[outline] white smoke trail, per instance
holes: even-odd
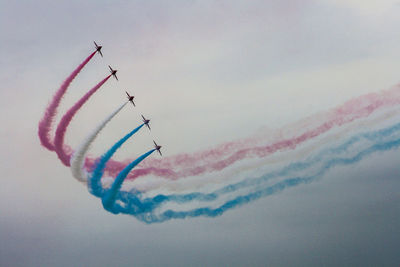
[[[72,155],[70,162],[71,167],[70,168],[72,174],[77,180],[81,182],[86,183],[87,179],[87,173],[84,167],[86,154],[90,147],[90,146],[94,141],[98,135],[101,131],[114,116],[119,113],[128,102],[125,102],[101,122],[85,139],[78,147],[76,151]]]

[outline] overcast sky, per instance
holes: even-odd
[[[128,90],[137,96],[137,109],[125,108],[96,141],[90,153],[100,154],[117,139],[138,124],[141,112],[152,119],[152,131],[139,133],[132,142],[121,148],[116,158],[131,158],[149,149],[153,138],[163,145],[165,156],[196,151],[224,142],[248,136],[265,127],[276,128],[340,104],[353,97],[387,88],[399,82],[400,56],[400,2],[395,0],[374,1],[346,0],[240,1],[84,1],[0,1],[0,106],[1,110],[0,145],[0,164],[3,182],[0,189],[0,265],[9,266],[245,266],[308,266],[315,265],[338,266],[397,266],[400,262],[398,250],[400,246],[400,162],[398,149],[373,155],[354,165],[332,169],[322,179],[249,204],[228,212],[214,219],[202,218],[170,221],[162,224],[146,225],[129,216],[110,214],[104,210],[99,200],[88,193],[87,188],[75,180],[54,154],[41,147],[37,134],[37,125],[47,104],[55,91],[72,70],[93,50],[93,39],[103,45],[104,58],[96,56],[72,84],[60,109],[60,115],[85,92],[108,74],[107,64],[117,68],[120,81],[110,80],[79,113],[72,123],[65,140],[75,147],[99,121],[124,100],[124,91]]]

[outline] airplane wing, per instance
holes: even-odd
[[[94,43],[97,49],[98,46],[96,42],[94,40]]]
[[[134,106],[135,108],[135,104],[132,100],[131,102]]]
[[[147,126],[150,131],[151,129],[150,127],[149,124],[146,124],[146,126]]]
[[[127,96],[130,97],[129,93],[126,91]]]
[[[154,145],[157,146],[156,142],[153,140]]]
[[[160,150],[158,150],[159,153],[162,157],[162,154]]]
[[[144,121],[145,119],[143,115],[142,114],[141,116],[143,119]]]
[[[118,78],[115,73],[114,76],[118,82]]]
[[[111,72],[114,70],[109,66],[108,66]]]
[[[101,51],[100,50],[98,51],[101,56],[103,57],[103,55]]]

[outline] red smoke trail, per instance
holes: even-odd
[[[133,179],[150,174],[170,179],[176,179],[224,169],[234,163],[245,158],[264,157],[283,149],[293,149],[298,145],[322,134],[332,129],[360,118],[368,117],[373,112],[383,107],[396,105],[400,104],[400,94],[399,85],[394,88],[377,93],[367,94],[346,102],[342,105],[327,112],[322,115],[312,116],[303,121],[295,127],[289,127],[295,129],[303,129],[302,133],[285,139],[281,138],[267,145],[260,146],[261,141],[254,137],[222,144],[214,148],[191,154],[181,154],[167,158],[148,160],[140,165],[141,169],[136,170],[127,177]],[[66,129],[75,114],[88,99],[110,76],[106,78],[90,91],[65,114],[57,128],[53,147],[50,135],[51,127],[58,106],[66,89],[79,72],[96,53],[92,53],[67,79],[56,93],[39,124],[39,135],[42,145],[51,150],[55,150],[64,165],[69,166],[69,161],[73,151],[68,145],[64,145],[64,137]],[[114,177],[124,168],[128,161],[122,162],[110,160],[106,168],[106,174]],[[96,158],[87,158],[85,162],[86,169],[90,171],[94,164]],[[316,127],[309,127],[312,123]]]
[[[271,134],[277,136],[277,132],[286,132],[290,130],[295,132],[289,135],[285,142],[290,142],[291,139],[298,138],[299,142],[302,138],[306,138],[309,134],[314,135],[317,128],[323,133],[336,125],[339,126],[345,123],[350,122],[358,118],[366,117],[377,109],[384,106],[389,106],[399,104],[400,92],[399,85],[391,89],[383,91],[379,93],[372,93],[364,95],[348,101],[341,105],[322,114],[316,114],[295,124],[290,127],[286,127],[279,131]],[[139,166],[145,168],[155,166],[159,168],[175,168],[184,167],[190,164],[196,165],[203,164],[211,164],[217,160],[230,155],[239,151],[254,147],[260,147],[260,138],[251,137],[246,139],[222,144],[216,147],[211,149],[190,154],[182,154],[160,159],[148,159]],[[265,144],[267,140],[276,140],[277,138],[273,138],[266,136],[263,143]],[[280,144],[283,148],[291,144]],[[300,134],[296,137],[293,135],[300,132]],[[323,128],[328,128],[324,132]],[[282,140],[284,137],[278,137]]]
[[[71,148],[67,145],[64,145],[64,139],[67,128],[74,116],[79,110],[97,90],[111,77],[111,74],[101,81],[90,90],[64,114],[56,130],[54,142],[55,150],[59,158],[65,166],[70,166],[70,158],[73,152]]]
[[[225,150],[218,150],[222,147],[191,155],[185,154],[159,160],[152,160],[145,165],[153,164],[153,167],[144,167],[137,169],[129,175],[128,179],[133,179],[150,174],[170,179],[176,179],[189,176],[199,175],[206,172],[219,171],[244,158],[264,157],[283,149],[293,149],[298,145],[313,138],[325,133],[334,127],[338,127],[351,122],[357,119],[367,117],[375,111],[383,107],[396,105],[400,104],[400,89],[399,86],[377,93],[367,94],[351,100],[338,107],[333,109],[320,118],[318,118],[323,120],[319,125],[302,133],[283,140],[279,140],[264,146],[258,146],[247,148],[241,148],[232,151],[231,147],[226,147],[229,153]],[[115,177],[125,166],[127,162],[110,161],[107,165],[106,171],[108,175]],[[87,168],[90,169],[93,163],[94,159],[88,159],[86,163]],[[221,159],[223,155],[228,155],[228,157]]]
[[[96,53],[96,50],[80,64],[67,78],[62,84],[61,86],[55,94],[52,100],[46,109],[44,115],[39,123],[38,132],[39,137],[42,145],[51,151],[54,151],[54,146],[53,141],[50,134],[52,128],[52,124],[56,115],[58,107],[60,103],[62,98],[70,84],[83,68],[91,59]]]

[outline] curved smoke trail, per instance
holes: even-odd
[[[103,191],[101,183],[101,179],[103,175],[103,173],[107,163],[117,150],[132,136],[143,127],[144,123],[137,127],[127,134],[117,142],[104,154],[101,157],[98,161],[95,166],[91,177],[88,182],[89,187],[93,195],[97,196],[101,195]]]
[[[50,134],[52,128],[52,124],[56,115],[58,107],[61,101],[61,100],[70,84],[79,73],[92,58],[96,54],[96,50],[86,58],[67,78],[62,84],[60,88],[56,92],[52,100],[46,109],[45,113],[39,123],[38,129],[38,133],[41,144],[49,150],[54,152],[54,146],[53,141]]]
[[[104,192],[101,197],[102,199],[102,203],[104,208],[109,211],[115,213],[119,213],[119,210],[114,208],[114,206],[117,194],[119,191],[123,182],[130,171],[142,161],[155,151],[155,149],[152,149],[139,157],[124,168],[118,175],[115,179],[110,189]]]
[[[125,106],[129,102],[125,102],[101,122],[85,139],[78,147],[72,155],[70,162],[71,167],[70,167],[72,174],[78,181],[85,182],[87,181],[87,177],[85,173],[84,168],[85,159],[87,152],[94,141],[98,135],[111,119],[119,113]]]
[[[271,144],[230,151],[231,153],[227,158],[219,159],[221,154],[228,154],[221,151],[209,150],[207,153],[190,155],[186,154],[160,160],[151,160],[147,161],[146,166],[152,163],[153,167],[147,167],[139,168],[129,175],[127,179],[132,180],[145,175],[153,175],[173,180],[186,177],[195,176],[209,172],[220,171],[229,166],[237,162],[246,158],[261,158],[285,149],[295,149],[298,145],[327,132],[333,128],[347,124],[361,118],[367,117],[377,110],[386,106],[391,106],[400,104],[400,87],[396,86],[389,90],[386,90],[380,93],[371,93],[346,102],[346,103],[330,111],[328,120],[322,123],[316,127],[296,136],[285,139],[278,140]],[[115,176],[124,168],[124,163],[115,161],[111,161],[107,167],[107,171],[110,176]],[[202,164],[202,160],[210,160],[210,163]],[[205,159],[202,157],[208,155]]]
[[[196,177],[192,177],[188,179],[178,181],[160,179],[155,183],[148,182],[148,179],[141,181],[144,183],[135,183],[135,188],[141,191],[146,191],[155,190],[161,188],[164,190],[176,192],[186,191],[194,188],[198,189],[207,186],[207,187],[220,185],[225,183],[235,177],[235,181],[252,170],[260,170],[263,166],[270,168],[274,165],[281,164],[285,161],[294,161],[301,158],[305,158],[318,148],[333,143],[338,140],[342,140],[344,136],[354,131],[353,129],[369,129],[386,120],[399,115],[399,110],[384,113],[377,117],[367,121],[361,121],[340,129],[332,134],[323,137],[300,149],[297,149],[292,152],[280,153],[278,155],[274,155],[263,160],[259,160],[253,163],[247,163],[243,166],[238,166],[234,168],[231,168],[223,173],[221,171],[216,178],[215,175],[209,175],[200,179],[195,179]]]
[[[70,158],[73,152],[69,146],[64,145],[64,137],[68,126],[77,112],[100,87],[111,77],[111,74],[97,84],[89,91],[77,102],[65,113],[57,127],[55,135],[54,144],[55,150],[58,156],[62,163],[66,166],[70,166]]]
[[[307,131],[302,134],[285,139],[279,139],[270,145],[243,148],[244,146],[241,141],[232,142],[223,144],[216,148],[201,152],[195,153],[193,155],[183,154],[168,158],[166,158],[161,161],[157,159],[153,160],[149,160],[133,173],[129,174],[127,179],[132,180],[142,176],[151,174],[156,176],[174,180],[185,177],[195,176],[222,170],[231,165],[246,158],[261,158],[286,149],[294,149],[298,145],[306,141],[316,137],[334,128],[351,122],[360,118],[367,117],[372,113],[381,108],[387,106],[391,106],[400,103],[399,85],[391,89],[378,93],[367,94],[351,100],[340,106],[328,112],[321,118],[329,120]],[[58,154],[63,163],[68,166],[71,153],[71,149],[66,145],[62,145],[63,134],[56,135],[57,140]],[[108,175],[114,177],[124,168],[126,160],[122,162],[110,160],[107,165],[106,171]],[[85,165],[88,170],[94,163],[94,159],[87,159]],[[311,117],[310,121],[302,122],[304,124],[310,124],[314,117]],[[252,144],[257,142],[249,138],[247,141]],[[220,159],[220,155],[228,155],[228,157]]]
[[[205,193],[196,191],[196,187],[187,188],[192,192],[181,194],[157,194],[151,198],[151,191],[139,191],[135,189],[128,191],[120,190],[125,179],[134,179],[149,174],[173,181],[185,177],[192,177],[224,170],[236,163],[241,162],[249,168],[247,159],[261,159],[277,152],[295,150],[299,145],[311,140],[319,140],[317,137],[361,118],[369,118],[371,114],[386,107],[390,107],[400,104],[400,93],[399,86],[381,92],[364,95],[346,102],[340,106],[320,115],[310,117],[295,124],[294,130],[303,129],[299,134],[282,137],[278,130],[273,138],[265,137],[260,138],[253,137],[222,144],[210,149],[190,154],[182,154],[160,160],[155,159],[139,164],[155,150],[150,150],[125,167],[123,162],[110,160],[114,152],[132,135],[141,128],[143,124],[122,139],[100,158],[85,158],[86,152],[98,133],[112,117],[104,121],[79,149],[79,153],[71,159],[72,149],[64,143],[64,137],[68,126],[76,113],[110,76],[107,77],[82,97],[62,118],[56,130],[55,139],[51,140],[50,134],[57,109],[68,87],[73,80],[94,55],[95,51],[66,79],[54,96],[39,124],[38,131],[41,144],[50,150],[55,150],[62,163],[68,166],[73,162],[72,171],[80,180],[85,181],[84,167],[89,170],[95,169],[88,181],[89,190],[96,196],[101,197],[104,208],[110,212],[130,214],[147,223],[160,222],[176,218],[185,218],[201,216],[214,217],[236,207],[263,197],[283,191],[284,189],[311,182],[321,177],[334,166],[353,164],[375,152],[398,148],[400,144],[400,123],[377,131],[354,136],[341,145],[324,149],[319,153],[304,160],[286,165],[282,168],[271,172],[258,172],[264,174],[255,178],[226,179],[220,188]],[[116,178],[109,190],[102,187],[101,179],[104,172]],[[138,163],[140,168],[131,173],[130,172]],[[282,131],[290,131],[289,126]],[[187,209],[186,204],[193,205]]]
[[[319,117],[327,121],[300,135],[281,140],[277,140],[273,144],[265,146],[248,147],[246,144],[254,144],[258,142],[253,138],[226,143],[215,148],[192,154],[181,154],[169,158],[165,158],[161,161],[157,159],[149,160],[133,173],[129,175],[127,179],[130,180],[149,174],[174,180],[179,178],[198,175],[209,172],[218,171],[223,169],[242,159],[250,157],[264,157],[278,151],[285,149],[293,149],[299,144],[326,132],[335,126],[339,126],[351,122],[356,119],[369,116],[374,111],[384,106],[390,106],[400,103],[399,91],[399,85],[391,89],[378,93],[367,94],[351,100]],[[72,152],[68,145],[62,145],[64,134],[56,135],[57,140],[58,154],[63,163],[68,166],[70,156]],[[115,177],[124,167],[125,163],[112,160],[109,161],[106,171],[109,175]],[[310,118],[300,122],[303,126],[307,126],[313,122],[317,116],[311,116]],[[86,166],[88,169],[93,163],[93,159],[87,159]],[[43,124],[41,122],[38,129],[44,129]],[[225,155],[229,156],[218,161],[214,159],[219,159]],[[45,140],[46,135],[41,135],[41,140]],[[53,101],[52,106],[57,106],[56,101]]]
[[[324,113],[311,116],[306,119],[300,121],[293,126],[286,130],[292,132],[301,128],[309,128],[310,124],[317,123],[310,129],[305,131],[296,137],[290,136],[285,140],[281,140],[279,145],[281,148],[290,147],[294,141],[292,139],[296,138],[298,142],[314,136],[330,129],[335,126],[339,126],[352,121],[358,118],[366,117],[376,110],[382,107],[400,104],[400,86],[398,85],[388,90],[383,90],[379,93],[369,93],[347,101],[343,104]],[[168,168],[191,164],[198,164],[200,160],[206,163],[210,163],[224,156],[246,149],[250,149],[257,146],[253,145],[255,137],[252,137],[244,140],[240,140],[220,145],[216,148],[190,154],[182,154],[167,158],[147,160],[142,166],[151,166],[156,165],[163,168]],[[266,137],[262,136],[258,142],[265,141]],[[253,144],[250,146],[245,144],[249,143]]]
[[[227,194],[249,187],[257,187],[261,186],[263,182],[285,176],[292,175],[291,173],[298,173],[302,171],[310,172],[318,163],[322,166],[327,162],[329,162],[334,155],[337,159],[342,154],[348,154],[350,149],[357,154],[361,153],[356,151],[358,146],[361,147],[361,151],[365,150],[365,144],[361,143],[364,141],[374,143],[371,146],[383,141],[386,142],[391,142],[393,138],[398,138],[399,136],[392,137],[400,132],[400,123],[378,131],[359,134],[352,137],[343,143],[337,146],[322,150],[320,152],[304,161],[297,162],[288,164],[280,170],[271,172],[262,176],[262,178],[258,178],[246,179],[240,182],[228,185],[211,193],[206,194],[198,193],[192,193],[184,195],[180,195],[176,194],[168,196],[159,195],[159,197],[182,204],[186,202],[195,200],[200,201],[209,201],[214,200],[223,195]]]
[[[128,191],[120,191],[115,193],[114,200],[113,213],[123,213],[132,215],[147,223],[161,222],[171,219],[183,218],[203,216],[212,217],[218,216],[231,209],[269,195],[282,191],[287,188],[314,181],[314,180],[323,176],[327,171],[336,166],[352,164],[358,162],[370,154],[380,151],[385,151],[400,147],[400,136],[392,137],[400,131],[400,123],[377,131],[360,134],[349,139],[339,146],[325,150],[306,161],[298,162],[287,165],[279,171],[268,173],[258,178],[248,179],[235,184],[228,185],[211,193],[204,194],[196,192],[180,195],[158,195],[154,197],[142,199],[142,192]],[[243,195],[237,195],[215,208],[207,206],[193,209],[186,211],[175,211],[170,209],[158,214],[155,212],[160,208],[161,204],[168,202],[183,203],[195,201],[204,201],[208,202],[216,200],[224,194],[231,193],[249,186],[254,186],[255,190]],[[314,167],[318,162],[319,168],[311,175],[300,176],[296,175],[289,177],[270,186],[263,187],[263,182],[279,177],[284,177],[288,175],[292,172],[297,173],[302,170]],[[341,152],[345,152],[363,138],[374,143],[370,145],[362,148],[350,157],[343,156],[341,157],[334,155]],[[321,155],[328,155],[325,159]]]
[[[384,151],[399,147],[400,145],[400,139],[399,139],[387,142],[375,144],[351,158],[335,158],[327,162],[317,174],[310,176],[297,177],[297,176],[290,178],[263,189],[252,192],[246,195],[241,195],[231,200],[230,200],[216,208],[204,207],[199,208],[187,211],[178,211],[168,210],[157,216],[152,216],[150,221],[148,219],[148,215],[141,214],[139,218],[148,223],[161,222],[172,219],[181,219],[191,217],[205,216],[208,217],[215,217],[221,215],[226,211],[261,198],[267,196],[280,192],[287,188],[296,186],[302,184],[309,183],[323,176],[327,171],[333,167],[353,164],[360,161],[365,157],[377,151]]]

